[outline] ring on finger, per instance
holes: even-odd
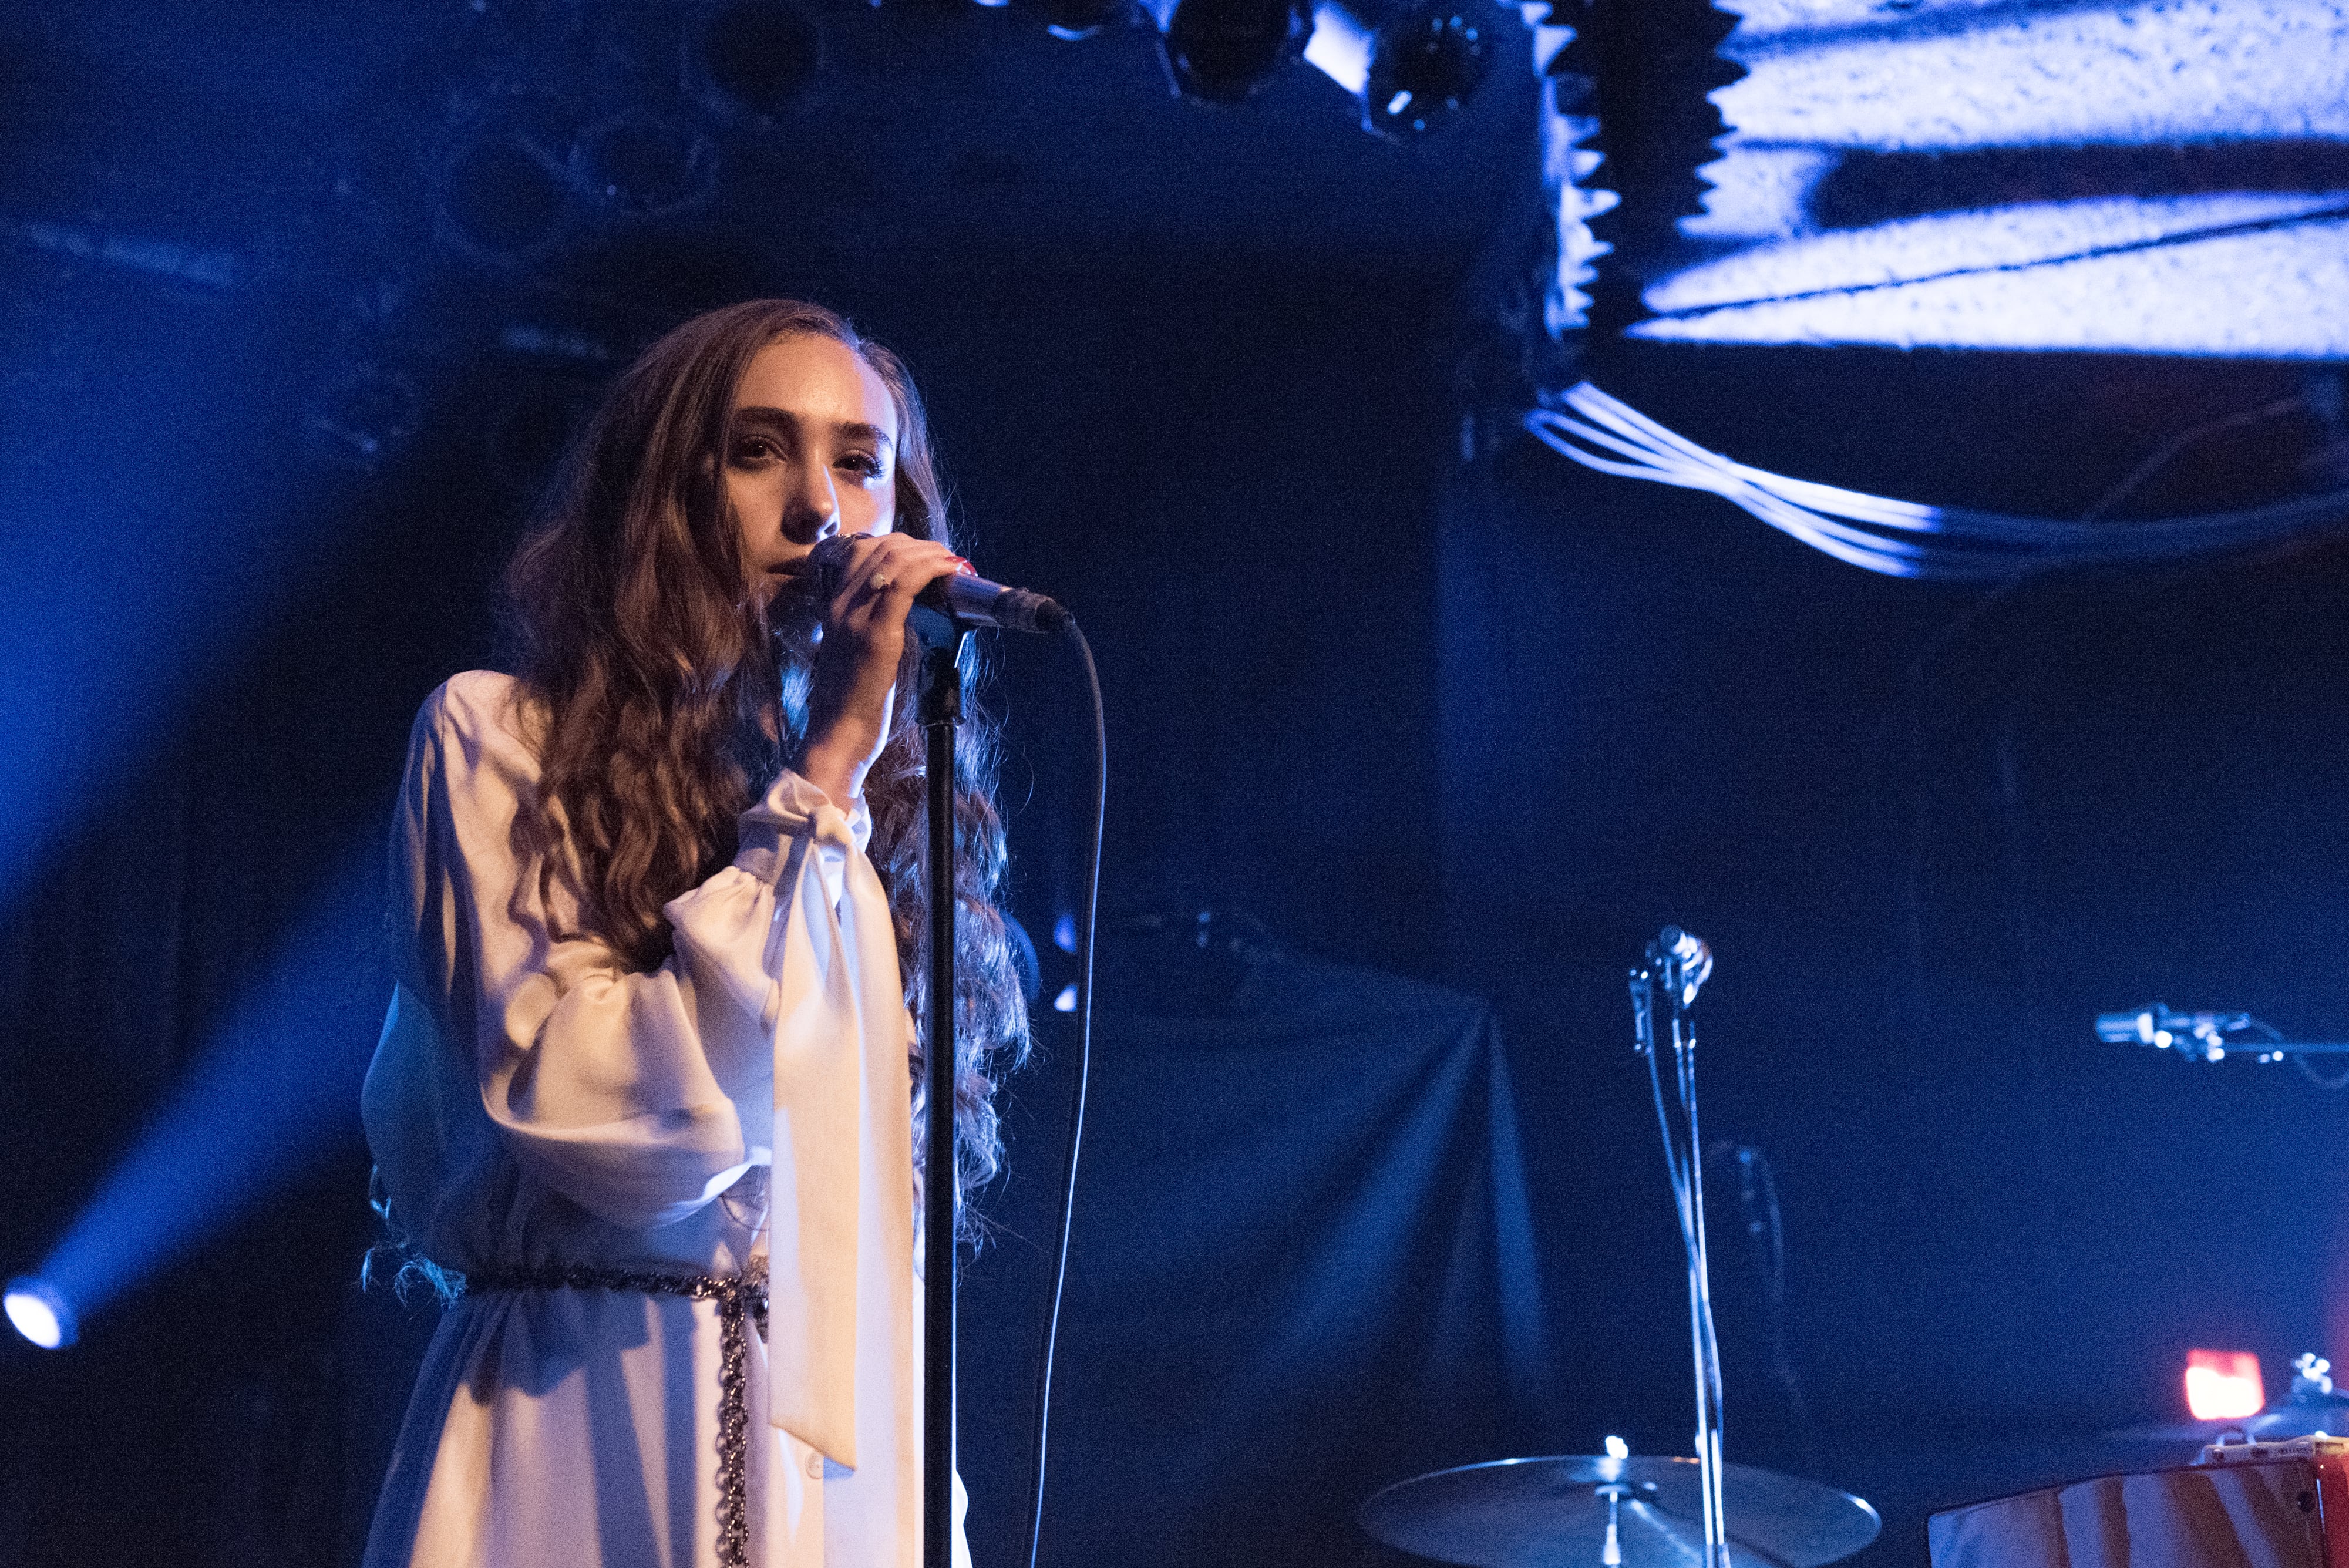
[[[876,574],[871,580],[873,587],[883,592],[892,586],[892,578],[885,574]]]

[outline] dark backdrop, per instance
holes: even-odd
[[[2283,1066],[2209,1065],[2095,1041],[2093,1015],[2146,1002],[2249,1010],[2303,1038],[2341,1038],[2349,1010],[2338,976],[2345,732],[2342,542],[2314,539],[2257,556],[1943,591],[1863,575],[1783,538],[1716,500],[1589,475],[1519,437],[1452,475],[1443,513],[1444,894],[1454,975],[1496,995],[1517,1058],[1553,1259],[1569,1450],[1623,1423],[1647,1449],[1684,1444],[1685,1326],[1669,1200],[1630,1040],[1623,968],[1668,919],[1708,936],[1721,960],[1699,1010],[1709,1136],[1764,1150],[1783,1190],[1792,1357],[1813,1422],[1807,1434],[1770,1372],[1747,1213],[1726,1169],[1714,1172],[1733,1458],[1816,1474],[1876,1496],[1892,1521],[1876,1560],[1918,1560],[1920,1508],[2045,1479],[2191,1454],[2098,1440],[2099,1432],[2183,1416],[2179,1376],[2189,1345],[2258,1350],[2273,1393],[2298,1350],[2328,1348],[2348,1103]],[[1599,383],[1694,438],[1762,466],[1910,499],[2077,515],[2169,431],[2292,391],[2296,372],[2193,363],[1784,350],[1721,355],[1615,353],[1586,368]],[[2262,445],[2196,454],[2133,502],[2152,513],[2219,504],[2214,469],[2247,501],[2306,481],[2292,466],[2322,435],[2306,427],[2262,432]]]

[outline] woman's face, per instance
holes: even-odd
[[[895,523],[897,419],[887,387],[856,351],[831,337],[802,334],[780,338],[760,350],[747,365],[736,390],[726,456],[726,491],[741,538],[747,576],[762,610],[802,567],[816,542],[833,534],[886,533]]]

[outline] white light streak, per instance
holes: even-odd
[[[1681,221],[1680,232],[1698,239],[1773,239],[1793,236],[1812,229],[1808,210],[1814,190],[1844,157],[1839,151],[1807,147],[1733,146],[1702,172],[1713,187],[1703,194],[1704,213]]]
[[[1754,0],[1721,52],[1750,72],[1712,97],[1741,140],[1891,151],[2261,139],[2349,139],[2349,6],[2339,0],[2175,0],[2054,9],[2011,4],[1944,4],[1890,18],[1843,4],[1807,5],[1797,0]]]
[[[1797,343],[2128,352],[2293,359],[2349,358],[2349,220],[2335,219],[1997,272],[1971,272],[1876,287],[1848,288],[1655,318],[1630,329],[1636,337],[1688,342]]]
[[[1650,287],[1642,297],[1650,309],[1661,314],[1828,290],[1873,287],[1952,274],[2058,263],[2104,251],[2322,213],[2349,216],[2349,190],[2325,192],[2235,192],[2148,200],[2120,197],[1967,211],[1881,223],[1870,228],[1818,233],[1746,248],[1731,256],[1682,270]]]

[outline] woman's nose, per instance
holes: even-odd
[[[810,465],[810,471],[791,486],[786,501],[785,532],[814,540],[838,534],[841,521],[837,492],[828,471],[818,465]]]

